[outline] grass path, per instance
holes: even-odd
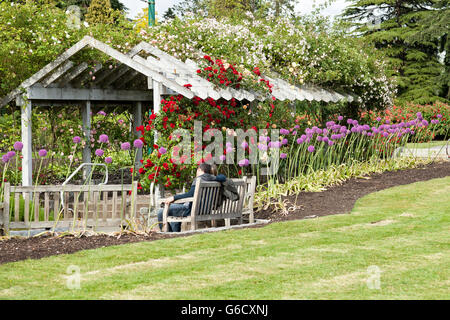
[[[74,254],[11,263],[0,265],[0,299],[266,299],[450,299],[450,177],[383,190],[358,200],[351,214],[328,216],[317,219],[277,223],[261,228],[236,230],[142,243],[138,243],[78,252]],[[81,288],[73,291],[67,288],[67,267],[74,264],[80,268]],[[380,271],[380,289],[368,289],[369,266],[376,266]]]

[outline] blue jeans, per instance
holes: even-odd
[[[189,207],[183,204],[170,204],[168,215],[169,216],[181,217],[185,217],[190,215],[190,212]],[[181,230],[181,222],[171,222],[173,223],[169,223],[168,230],[170,232],[180,232]],[[158,216],[159,226],[162,231],[163,224],[161,223],[163,220],[163,208],[159,208],[157,216]]]

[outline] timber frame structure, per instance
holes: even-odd
[[[76,105],[82,108],[83,130],[86,136],[90,137],[92,107],[98,104],[105,106],[124,106],[132,109],[133,119],[133,129],[141,125],[143,104],[152,105],[155,113],[159,112],[161,99],[165,95],[180,94],[187,98],[199,97],[203,99],[210,97],[214,99],[223,98],[227,100],[234,98],[240,101],[245,100],[249,102],[266,99],[257,93],[245,90],[219,89],[205,79],[197,75],[198,64],[191,60],[181,61],[146,42],[141,42],[125,54],[89,36],[85,37],[25,81],[17,88],[0,100],[0,108],[15,100],[16,105],[21,107],[21,133],[23,146],[22,155],[22,186],[32,186],[32,106],[50,107]],[[300,100],[334,102],[342,100],[353,102],[355,96],[311,86],[295,86],[281,79],[272,78],[262,75],[273,84],[272,93],[278,100]],[[85,61],[77,64],[70,60],[77,52],[89,47],[99,51],[117,62],[116,66],[104,66],[98,63],[91,66]],[[91,151],[88,143],[83,149],[83,162],[91,162]],[[193,86],[186,89],[186,83]]]

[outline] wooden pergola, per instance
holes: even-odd
[[[17,88],[0,100],[0,108],[14,100],[17,106],[21,106],[21,133],[23,146],[22,155],[22,186],[32,186],[32,106],[63,106],[76,105],[82,109],[83,130],[87,138],[90,136],[91,124],[91,109],[98,104],[105,106],[124,106],[133,110],[133,129],[142,124],[142,104],[151,104],[155,113],[160,110],[161,97],[165,95],[180,94],[188,98],[199,97],[203,99],[210,97],[214,99],[222,98],[252,101],[266,99],[257,93],[244,90],[219,89],[205,79],[197,75],[198,64],[191,60],[183,62],[145,42],[141,42],[125,54],[87,35],[77,43],[25,81]],[[300,100],[334,102],[341,100],[353,101],[354,96],[310,86],[294,86],[283,80],[264,77],[274,83],[273,94],[279,100]],[[91,67],[87,62],[75,63],[71,60],[76,53],[88,47],[98,50],[118,62],[115,68],[98,63]],[[83,162],[87,163],[91,162],[90,144],[88,142],[83,149]],[[183,85],[192,84],[189,89]]]

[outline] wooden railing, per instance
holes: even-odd
[[[119,226],[127,220],[136,216],[137,181],[130,185],[95,185],[37,186],[33,187],[11,186],[5,183],[4,202],[0,206],[0,228],[6,233],[11,229],[28,229],[62,227],[86,227]]]

